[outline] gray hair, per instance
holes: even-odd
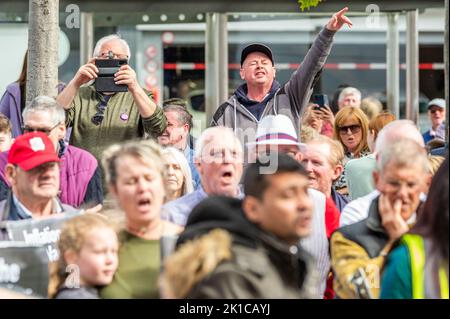
[[[175,160],[180,166],[180,168],[184,178],[183,185],[183,189],[181,195],[182,196],[192,192],[194,190],[193,185],[191,170],[190,171],[189,165],[183,153],[180,152],[180,151],[173,147],[167,147],[162,150],[162,155],[168,157],[172,156]]]
[[[427,154],[424,148],[414,141],[410,139],[404,139],[402,140],[398,140],[387,146],[379,155],[377,162],[377,172],[383,172],[387,165],[392,162],[398,167],[408,166],[412,164],[418,163],[422,166],[424,174],[429,172],[429,166]]]
[[[186,108],[182,106],[174,104],[167,104],[163,106],[163,111],[166,112],[173,112],[177,113],[178,121],[179,121],[181,125],[188,124],[189,126],[189,131],[191,130],[193,126],[192,115],[188,112]]]
[[[51,125],[53,126],[65,121],[65,112],[64,108],[57,103],[56,100],[51,97],[47,96],[38,96],[32,100],[30,104],[26,106],[22,113],[22,117],[24,122],[26,122],[29,114],[33,113],[46,112],[49,116],[49,121],[51,121]]]
[[[377,154],[383,151],[391,144],[399,140],[409,139],[412,140],[422,147],[426,147],[425,146],[424,140],[422,135],[419,131],[416,125],[410,120],[396,120],[389,123],[380,130],[377,137],[375,144],[375,148],[374,153]]]
[[[347,87],[343,89],[339,95],[338,99],[338,103],[342,101],[345,97],[345,96],[350,95],[355,95],[361,102],[361,92],[357,89],[353,87]]]
[[[201,159],[204,148],[212,141],[217,138],[218,139],[223,139],[227,137],[227,136],[233,139],[238,148],[239,152],[242,153],[243,149],[240,140],[236,136],[231,128],[226,127],[222,126],[213,126],[215,127],[210,127],[204,130],[200,136],[196,141],[195,146],[195,159]]]
[[[95,46],[93,54],[94,57],[98,57],[100,54],[100,50],[102,46],[106,43],[114,41],[119,41],[122,45],[125,50],[129,61],[131,57],[131,52],[128,43],[118,34],[113,34],[111,35],[105,36],[98,40]]]

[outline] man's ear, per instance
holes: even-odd
[[[190,129],[188,124],[184,124],[183,126],[183,130],[186,134],[188,137],[189,133],[189,129]]]
[[[245,80],[244,74],[244,70],[241,66],[240,71],[240,76],[242,80]]]
[[[58,126],[57,128],[58,132],[58,140],[61,140],[65,138],[66,132],[66,127],[64,122],[61,122]]]
[[[300,163],[302,162],[304,156],[303,155],[299,150],[295,155],[295,159]]]
[[[69,249],[65,251],[63,256],[64,260],[67,265],[74,264],[76,264],[78,260],[78,253],[76,252],[72,249]]]
[[[260,206],[259,200],[256,197],[250,196],[246,196],[243,201],[242,207],[245,214],[248,219],[252,222],[258,225],[261,217],[259,208]]]
[[[16,168],[15,166],[11,164],[7,164],[5,167],[5,176],[8,182],[11,186],[15,184],[16,177],[17,171],[16,173]]]
[[[335,180],[342,174],[343,170],[344,170],[343,165],[339,164],[335,166],[333,170],[332,180],[334,181]]]

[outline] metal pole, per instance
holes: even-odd
[[[447,143],[449,140],[449,121],[450,123],[449,116],[450,115],[449,104],[449,56],[448,58],[449,50],[448,40],[449,34],[449,16],[448,18],[449,10],[449,0],[445,0],[445,20],[444,43],[444,61],[445,67],[444,71],[445,85],[445,91],[446,111],[446,123],[445,136]]]
[[[418,18],[418,9],[407,12],[406,17],[407,21],[406,40],[406,108],[406,118],[412,120],[417,124],[418,120],[419,102],[419,76],[418,41],[418,30],[417,26]]]
[[[209,126],[213,115],[216,110],[228,97],[228,45],[227,22],[227,18],[226,14],[220,13],[207,13],[206,19],[205,50],[206,69],[205,70],[205,109],[207,126]]]
[[[93,13],[81,12],[80,35],[80,65],[86,64],[92,56],[94,44],[94,36],[93,17]]]
[[[388,23],[387,38],[387,47],[386,58],[387,62],[386,75],[386,89],[387,105],[387,109],[397,117],[398,119],[400,115],[399,108],[399,75],[400,71],[399,58],[399,40],[398,21],[399,13],[388,13],[387,16]]]

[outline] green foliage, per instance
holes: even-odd
[[[310,7],[317,7],[318,5],[322,0],[297,0],[300,5],[300,8],[303,12],[306,9],[310,10]]]

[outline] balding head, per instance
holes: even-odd
[[[378,135],[376,140],[375,149],[374,153],[376,154],[385,149],[390,145],[399,140],[405,139],[409,139],[415,142],[421,146],[421,147],[425,147],[424,139],[423,139],[422,135],[415,124],[409,120],[398,120],[391,122],[382,128]]]

